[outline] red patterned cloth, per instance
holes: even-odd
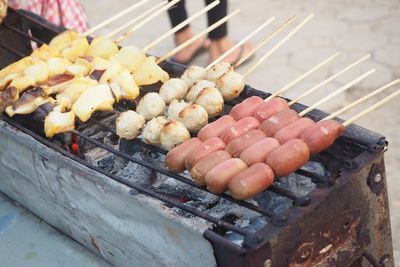
[[[24,9],[30,11],[39,15],[54,23],[55,24],[60,25],[66,28],[75,30],[82,33],[88,30],[87,17],[83,8],[77,1],[73,0],[9,0],[9,6],[16,9]]]

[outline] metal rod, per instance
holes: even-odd
[[[19,29],[7,24],[8,23],[4,23],[1,25],[8,29],[12,31],[29,39],[41,45],[45,43],[39,39],[24,32]]]
[[[24,56],[26,55],[18,51],[13,48],[6,46],[0,43],[0,47],[1,47],[6,50],[22,58],[22,57],[26,57]]]

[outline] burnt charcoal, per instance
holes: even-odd
[[[314,174],[318,176],[323,177],[327,175],[327,172],[323,165],[319,162],[312,161],[308,161],[301,169],[302,169],[306,171]]]
[[[301,196],[303,196],[307,195],[316,188],[316,184],[314,182],[313,183],[311,178],[307,177],[294,173],[288,176],[284,177],[280,177],[276,183],[275,181],[275,185],[281,188],[287,189],[288,190]]]
[[[272,212],[277,214],[282,212],[287,209],[293,206],[293,201],[287,197],[281,196],[273,192],[269,191],[265,191],[257,196],[253,199],[258,203],[259,206]]]
[[[225,237],[237,245],[240,246],[243,244],[244,238],[243,236],[234,232],[230,231],[226,232],[226,233]]]
[[[174,198],[185,198],[188,200],[194,201],[198,201],[204,198],[208,193],[201,191],[202,190],[195,189],[191,186],[178,181],[172,178],[167,178],[159,184],[157,188],[156,187],[156,192],[158,192]]]

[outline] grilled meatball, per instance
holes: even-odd
[[[243,90],[245,86],[244,80],[243,76],[236,72],[232,71],[227,73],[226,73],[217,80],[217,87],[226,101],[232,100],[240,95],[240,94]]]
[[[199,66],[190,66],[190,67],[186,69],[186,71],[182,74],[181,79],[186,83],[189,88],[192,87],[195,82],[206,79],[206,70],[203,68]]]
[[[166,103],[166,104],[170,104],[174,99],[183,99],[186,95],[188,91],[188,87],[186,83],[182,80],[178,78],[172,78],[165,82],[161,87],[159,93]]]
[[[146,120],[150,120],[162,114],[166,105],[162,97],[157,93],[152,92],[154,93],[148,93],[141,99],[137,108],[136,111],[143,116]]]
[[[160,143],[163,148],[169,151],[170,150],[179,145],[190,139],[190,133],[182,123],[176,121],[170,120],[171,121],[167,122],[160,132]]]
[[[215,83],[211,82],[207,80],[201,80],[196,82],[195,82],[192,87],[189,91],[186,97],[186,99],[190,102],[195,102],[196,99],[198,95],[204,88],[215,87]]]
[[[150,144],[157,145],[160,143],[160,133],[162,128],[168,123],[168,119],[167,118],[163,116],[159,116],[159,117],[154,118],[147,123],[144,128],[142,134],[143,134],[143,138],[145,142]]]
[[[116,132],[119,137],[124,138],[128,140],[132,140],[138,136],[145,123],[145,118],[141,115],[132,110],[128,110],[120,114],[116,120]]]
[[[231,67],[230,63],[224,62],[222,62],[215,65],[209,69],[207,70],[206,75],[207,80],[214,82],[218,82],[216,81],[225,74],[233,70],[232,65]]]

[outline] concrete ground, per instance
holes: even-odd
[[[259,89],[273,92],[338,50],[342,55],[335,61],[303,81],[285,95],[291,98],[367,53],[372,53],[372,59],[343,75],[319,92],[302,102],[309,104],[373,67],[377,71],[360,84],[321,107],[323,110],[331,111],[348,103],[374,89],[400,76],[400,2],[396,0],[355,0],[351,1],[341,0],[330,1],[308,0],[256,0],[248,1],[230,0],[230,10],[240,7],[243,11],[230,21],[230,34],[233,39],[239,40],[271,16],[275,16],[274,27],[282,23],[291,15],[297,15],[297,23],[312,11],[316,16],[304,28],[247,78],[246,82]],[[398,135],[400,120],[400,99],[398,98],[356,123],[385,135],[389,141],[389,150],[386,154],[386,162],[392,224],[394,247],[398,265],[400,266],[400,193],[400,173],[398,169],[400,160],[400,139]],[[133,1],[123,0],[117,1],[107,0],[99,1],[81,0],[87,12],[91,24],[95,25],[130,5]],[[122,44],[134,44],[142,47],[170,28],[167,16],[163,14],[153,20]],[[173,39],[169,38],[150,52],[156,55],[162,55],[173,48]],[[98,33],[107,33],[136,15],[131,15],[103,29]],[[203,1],[186,1],[191,14],[203,7]],[[202,17],[192,24],[194,29],[198,31],[205,28],[206,20]],[[273,41],[258,52],[254,62],[277,41]],[[196,60],[193,64],[207,65],[208,57],[204,55]],[[263,38],[263,33],[253,39],[254,44]],[[351,112],[342,116],[346,119],[356,112]],[[245,71],[251,64],[241,67],[240,71]],[[367,107],[377,99],[363,105],[362,108]],[[272,25],[265,31],[264,35],[273,29]],[[280,40],[284,33],[275,39]],[[397,88],[392,88],[389,93]]]

